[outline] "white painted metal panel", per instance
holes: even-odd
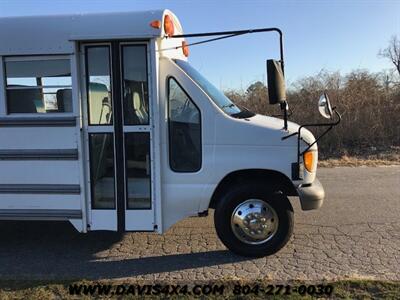
[[[80,195],[59,195],[53,194],[49,195],[43,194],[0,194],[0,209],[65,209],[81,209]]]
[[[86,222],[83,217],[82,219],[70,219],[69,221],[74,227],[77,231],[83,233],[87,233]]]
[[[91,225],[90,230],[106,230],[117,231],[117,223],[116,210],[108,210],[104,209],[104,210],[97,209],[95,210],[91,210]]]
[[[192,79],[188,76],[175,64],[170,60],[164,58],[160,60],[160,109],[162,113],[159,116],[161,124],[161,159],[162,201],[162,229],[164,233],[172,224],[186,217],[197,215],[200,204],[205,196],[204,192],[207,185],[218,170],[215,169],[214,158],[215,132],[215,120],[217,116],[217,111],[205,94]],[[191,97],[201,112],[201,131],[202,153],[202,165],[200,170],[196,172],[175,172],[171,170],[169,159],[169,153],[167,99],[168,79],[171,75]]]
[[[76,148],[77,142],[76,131],[75,127],[0,127],[0,149],[71,149]]]
[[[0,196],[0,210],[10,211],[10,218],[30,218],[30,211],[35,219],[50,218],[53,212],[65,213],[82,211],[83,199],[84,195],[79,194],[79,189],[82,190],[81,182],[83,178],[82,169],[76,155],[66,156],[58,155],[53,151],[67,152],[63,150],[77,151],[80,132],[79,123],[75,122],[77,113],[78,93],[74,96],[74,112],[59,114],[55,113],[41,114],[15,114],[7,115],[6,110],[4,84],[4,73],[0,71],[0,151],[2,151],[2,159],[0,159],[0,184],[3,190]],[[74,226],[81,231],[86,229],[86,221],[74,219]],[[76,70],[72,67],[73,90],[77,91],[76,78]],[[29,59],[45,59],[45,55],[39,57],[7,58],[20,60]],[[0,70],[4,68],[1,59]],[[50,157],[49,153],[53,153],[55,157]],[[76,191],[72,191],[72,187],[77,187]],[[49,216],[45,215],[48,210]],[[72,60],[71,65],[76,62]],[[80,154],[78,159],[82,159]]]
[[[46,160],[33,160],[35,161],[27,160],[18,161],[12,160],[0,160],[0,183],[3,184],[80,184],[79,177],[80,169],[78,161]]]
[[[154,221],[154,211],[152,210],[126,210],[125,213],[125,226],[126,230],[143,231],[153,231]]]
[[[82,116],[80,102],[81,97],[80,88],[80,82],[79,78],[80,74],[79,53],[79,47],[77,43],[75,46],[75,54],[71,56],[71,66],[72,88],[73,107],[73,111],[79,116],[77,124],[75,128],[77,140],[78,160],[79,169],[78,176],[80,185],[81,193],[80,197],[81,199],[81,205],[82,215],[81,224],[79,225],[76,220],[73,223],[76,229],[80,226],[81,230],[79,231],[87,232],[87,226],[88,222],[87,213],[86,188],[88,188],[85,184],[85,173],[84,166],[85,160],[82,142],[82,133],[81,129],[82,125]]]
[[[8,41],[0,43],[0,55],[59,54],[73,53],[74,49],[74,45],[73,40],[93,40],[116,39],[146,38],[159,37],[163,34],[162,28],[154,28],[149,25],[151,21],[156,20],[162,21],[164,14],[169,13],[174,19],[176,33],[181,33],[181,26],[177,18],[169,10],[153,10],[155,11],[82,14],[42,16],[32,16],[0,18],[0,41]]]
[[[153,147],[151,155],[153,159],[153,176],[152,189],[153,191],[152,200],[154,204],[154,222],[157,227],[156,231],[161,234],[163,230],[162,225],[162,209],[161,178],[161,144],[160,115],[163,115],[160,109],[159,77],[159,54],[157,51],[157,44],[155,39],[150,44],[150,55],[149,70],[151,78],[151,83],[150,88],[152,91],[152,97],[150,100],[153,105],[151,106],[153,118],[153,140],[152,138]]]
[[[82,175],[83,177],[81,181],[84,188],[81,191],[81,195],[85,203],[84,210],[85,208],[86,221],[85,226],[88,230],[92,230],[86,224],[92,224],[91,197],[90,178],[90,172],[89,168],[90,164],[90,156],[88,144],[89,143],[88,130],[88,117],[87,110],[88,112],[87,100],[86,77],[85,54],[85,46],[80,44],[80,50],[78,43],[76,51],[76,62],[78,70],[76,76],[77,86],[79,86],[79,91],[74,91],[80,95],[76,95],[80,104],[76,107],[80,109],[80,136],[79,140],[80,152],[81,153],[80,158],[82,166]]]

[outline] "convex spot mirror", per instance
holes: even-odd
[[[318,108],[320,113],[323,117],[328,119],[332,119],[333,115],[333,113],[329,98],[326,92],[324,94],[320,96],[318,103]]]
[[[281,62],[276,60],[267,60],[268,93],[269,97],[269,104],[277,104],[284,103],[286,99],[286,93],[284,76],[282,68]]]

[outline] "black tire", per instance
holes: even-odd
[[[231,188],[218,200],[214,215],[214,221],[217,234],[219,238],[228,249],[237,254],[249,257],[262,257],[274,254],[287,244],[292,234],[294,222],[293,209],[287,197],[280,193],[274,193],[264,185],[255,183],[246,183]],[[277,213],[279,220],[277,231],[271,239],[261,244],[250,244],[240,241],[233,232],[231,226],[231,217],[234,210],[238,205],[249,199],[259,199],[264,201],[272,207]]]

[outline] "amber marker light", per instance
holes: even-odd
[[[150,26],[156,29],[160,29],[161,27],[161,21],[159,20],[153,20],[150,24]]]
[[[167,15],[165,15],[164,20],[164,30],[166,35],[168,36],[172,36],[174,33],[174,25],[171,16]]]
[[[188,57],[190,52],[189,51],[189,47],[187,43],[185,42],[187,41],[182,41],[182,51],[184,56],[187,57]]]

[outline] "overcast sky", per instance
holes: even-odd
[[[266,27],[278,27],[283,30],[285,38],[285,51],[286,77],[290,83],[301,77],[314,74],[323,69],[345,73],[355,69],[363,68],[375,72],[392,67],[390,63],[376,55],[380,49],[386,46],[391,35],[396,34],[400,36],[400,1],[272,1],[172,1],[123,1],[119,0],[101,1],[84,1],[38,0],[32,1],[0,0],[0,16],[34,15],[108,11],[145,10],[159,8],[169,8],[178,16],[186,33],[243,29]],[[274,32],[230,39],[208,44],[191,47],[190,62],[217,86],[223,89],[234,88],[245,88],[252,82],[265,79],[265,60],[269,58],[278,58],[278,39]]]

